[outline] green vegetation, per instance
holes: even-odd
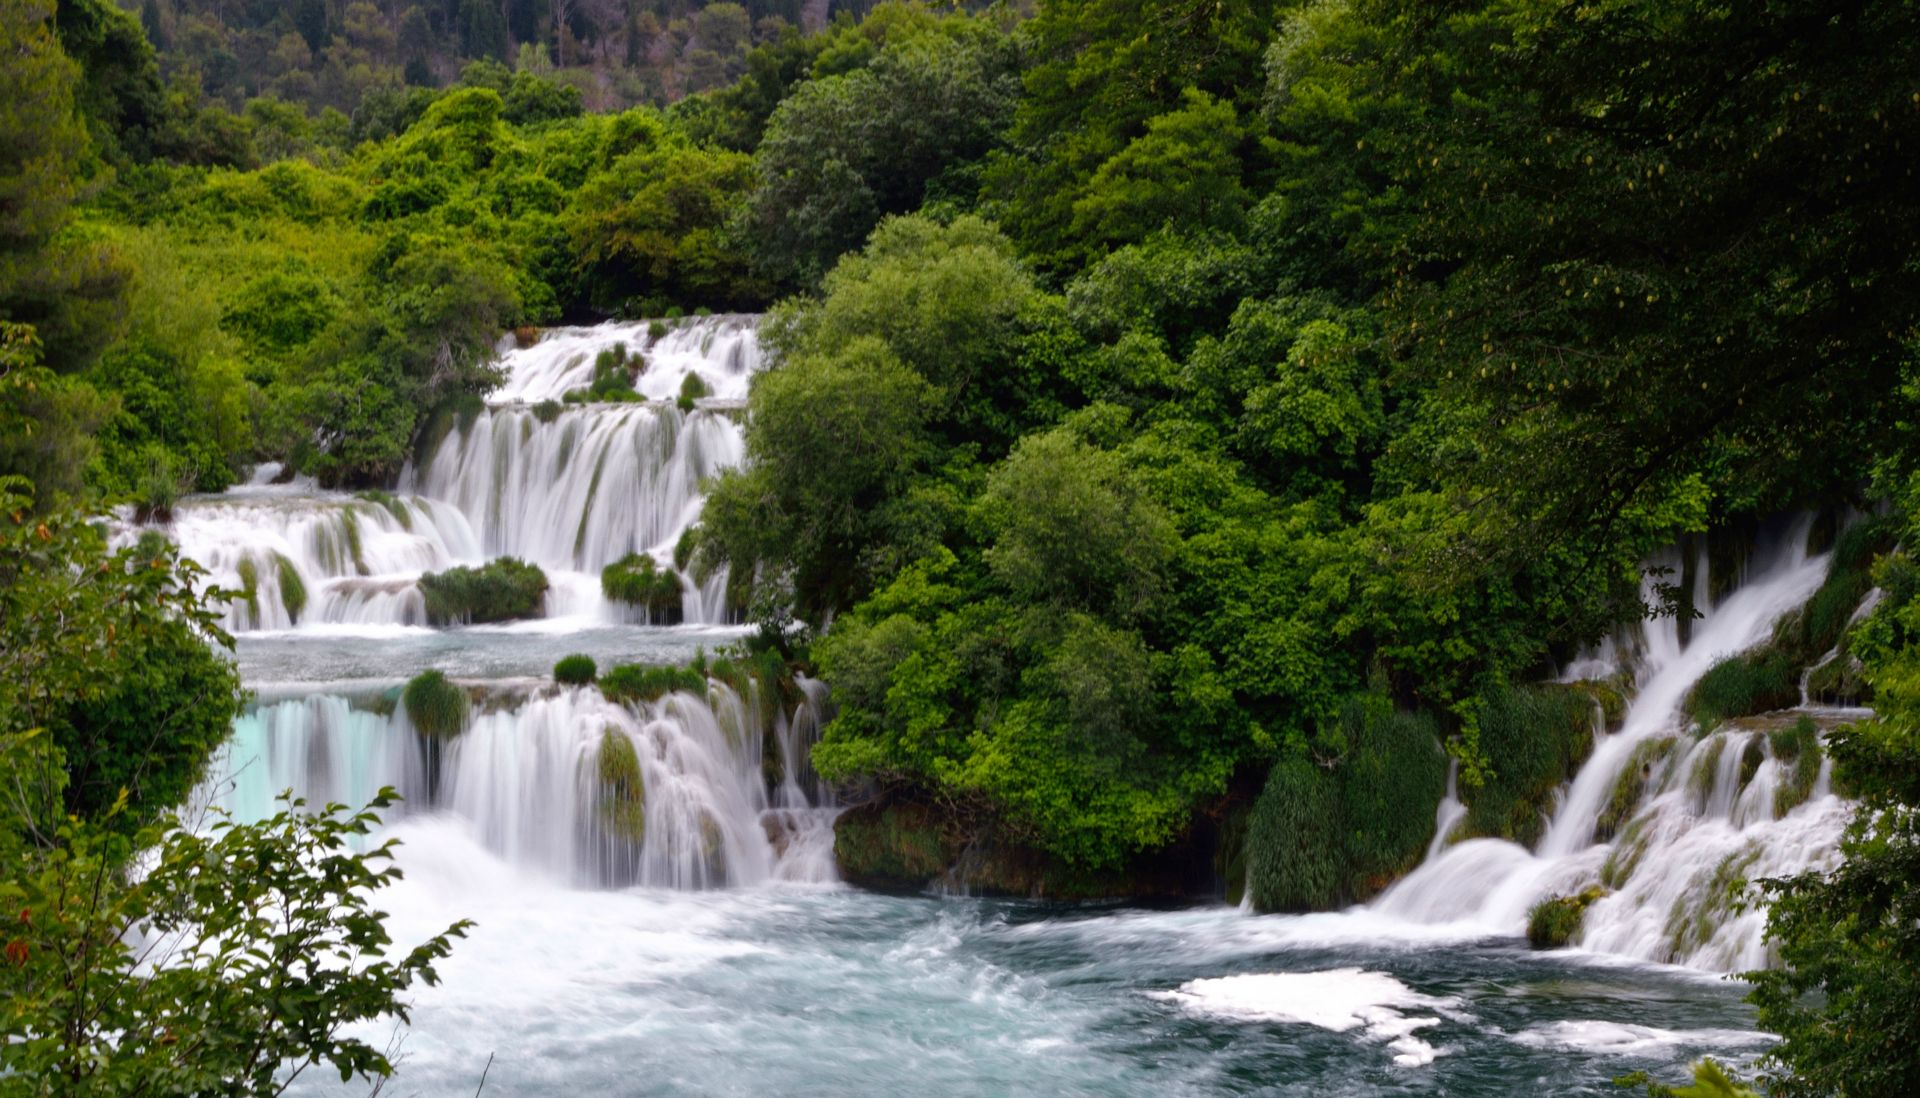
[[[585,389],[568,390],[562,398],[567,403],[615,403],[645,400],[633,387],[634,378],[645,366],[643,357],[637,353],[629,354],[624,344],[616,344],[611,348],[600,352],[596,357],[591,384]]]
[[[684,593],[680,576],[673,569],[660,567],[650,554],[631,553],[601,570],[602,593],[609,599],[644,608],[648,614],[648,620],[655,624],[671,624],[679,621],[683,612]]]
[[[288,558],[276,552],[274,558],[279,587],[284,607],[291,621],[297,622],[307,603],[307,592],[297,569]]]
[[[1817,727],[1810,718],[1802,716],[1791,725],[1771,730],[1768,736],[1772,757],[1782,772],[1775,790],[1773,813],[1776,818],[1783,816],[1808,800],[1818,779],[1823,763]]]
[[[512,557],[501,557],[477,568],[461,566],[437,573],[427,573],[418,580],[429,622],[435,625],[492,623],[540,616],[548,583],[545,574],[536,566]]]
[[[1595,837],[1596,841],[1610,841],[1636,814],[1643,798],[1677,748],[1678,740],[1674,737],[1659,737],[1637,743],[1619,774],[1597,820]]]
[[[1708,671],[1690,692],[1685,703],[1686,713],[1706,730],[1730,718],[1754,715],[1795,705],[1799,699],[1799,669],[1790,656],[1770,646],[1723,660]]]
[[[157,535],[113,553],[90,515],[46,503],[36,517],[19,481],[0,477],[0,773],[0,907],[9,912],[0,982],[0,1075],[25,1094],[132,1093],[159,1085],[181,1093],[277,1094],[311,1066],[374,1080],[393,1071],[385,1052],[345,1034],[345,1027],[406,1018],[408,990],[437,979],[434,966],[466,928],[463,922],[407,951],[393,950],[372,895],[396,879],[391,843],[366,847],[376,816],[295,801],[262,823],[236,824],[215,813],[211,827],[182,824],[179,811],[239,712],[242,697],[216,602],[194,594],[199,571]],[[181,1003],[218,1004],[218,1009],[181,1012]],[[390,807],[389,789],[369,809]]]
[[[1478,744],[1495,769],[1480,785],[1462,790],[1468,809],[1465,821],[1466,835],[1504,837],[1531,846],[1543,834],[1556,788],[1571,777],[1591,750],[1594,729],[1591,702],[1582,692],[1557,685],[1503,689],[1488,695],[1477,719]]]
[[[677,407],[684,412],[689,412],[694,409],[696,401],[708,395],[708,389],[697,373],[689,372],[684,378],[676,401]]]
[[[1576,894],[1552,896],[1536,904],[1529,913],[1527,936],[1529,942],[1535,949],[1555,949],[1567,947],[1578,934],[1587,908],[1593,903],[1606,895],[1605,890],[1596,886]]]
[[[631,740],[619,730],[611,726],[603,730],[598,752],[599,809],[602,820],[613,833],[636,845],[645,839],[645,785],[637,754]]]
[[[1287,758],[1276,764],[1251,812],[1246,843],[1247,885],[1257,906],[1264,910],[1318,910],[1369,898],[1418,862],[1431,836],[1435,811],[1444,789],[1446,765],[1430,718],[1394,711],[1384,698],[1360,697],[1346,703],[1335,727],[1322,736],[1322,743],[1345,743],[1345,755],[1331,759]]]
[[[427,670],[409,680],[402,693],[402,702],[409,721],[415,730],[433,739],[447,739],[457,736],[466,729],[471,713],[471,701],[466,690],[451,682],[439,670]]]
[[[1780,1094],[1910,1092],[1911,1067],[1862,1050],[1914,1045],[1913,759],[1908,704],[1920,573],[1897,547],[1916,512],[1912,334],[1920,325],[1911,160],[1920,9],[1895,3],[1707,6],[1670,0],[1563,5],[1356,3],[1184,5],[1054,0],[971,13],[894,2],[801,35],[772,4],[582,6],[155,3],[139,20],[100,0],[24,1],[0,18],[0,472],[34,482],[10,522],[124,501],[151,518],[269,458],[331,486],[374,487],[478,412],[503,330],[772,305],[746,423],[748,462],[718,478],[677,571],[729,570],[728,601],[758,624],[761,650],[820,673],[839,706],[814,757],[821,774],[890,803],[937,807],[937,834],[991,855],[995,880],[1075,889],[1188,842],[1244,809],[1248,883],[1263,906],[1314,907],[1368,894],[1419,851],[1447,750],[1457,759],[1468,834],[1535,839],[1552,790],[1590,750],[1593,693],[1535,683],[1576,648],[1649,611],[1688,613],[1686,573],[1643,607],[1639,564],[1655,547],[1702,535],[1722,583],[1765,516],[1798,506],[1888,513],[1831,538],[1835,572],[1764,648],[1718,667],[1688,704],[1707,725],[1785,702],[1800,671],[1844,644],[1820,690],[1873,696],[1887,718],[1828,738],[1843,780],[1868,800],[1840,871],[1769,885],[1783,974],[1758,990]],[[437,620],[497,620],[538,606],[538,571],[500,561],[423,584]],[[149,709],[194,662],[180,643],[91,727],[173,728]],[[610,697],[706,688],[700,671],[616,668]],[[1608,807],[1625,878],[1644,854],[1627,778]],[[315,549],[365,572],[351,510]],[[157,753],[192,761],[210,747],[192,720]],[[586,396],[621,400],[630,364],[608,362]],[[1676,913],[1678,950],[1723,906]],[[1847,627],[1869,583],[1887,592],[1880,610]],[[1764,750],[1750,735],[1737,762],[1749,776]],[[119,777],[74,783],[97,802]]]
[[[611,668],[599,676],[597,685],[603,695],[611,701],[628,704],[655,701],[669,693],[683,692],[704,698],[707,692],[707,675],[698,669],[651,665],[623,664]]]
[[[591,657],[580,654],[573,654],[564,657],[555,663],[553,670],[553,676],[556,682],[569,685],[587,685],[595,680],[597,668]]]

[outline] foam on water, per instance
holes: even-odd
[[[1457,1013],[1458,999],[1423,995],[1385,973],[1346,968],[1314,972],[1248,974],[1190,981],[1176,990],[1155,996],[1201,1013],[1238,1020],[1299,1023],[1339,1032],[1363,1027],[1368,1038],[1387,1043],[1400,1067],[1430,1064],[1438,1054],[1434,1047],[1414,1036],[1415,1031],[1441,1024],[1439,1016],[1407,1014],[1412,1009],[1448,1010]]]

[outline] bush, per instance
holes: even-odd
[[[639,354],[629,354],[624,343],[617,343],[612,347],[602,351],[596,356],[592,381],[586,389],[569,390],[562,398],[569,403],[600,402],[636,402],[646,399],[633,388],[633,378],[644,366],[644,361]]]
[[[1469,809],[1466,819],[1469,835],[1504,838],[1530,846],[1541,836],[1556,787],[1571,777],[1592,748],[1592,707],[1590,698],[1578,690],[1556,685],[1501,687],[1485,696],[1479,716],[1479,745],[1493,772],[1477,787],[1468,785],[1461,794]]]
[[[684,378],[677,401],[678,407],[683,411],[693,411],[696,401],[708,395],[708,389],[697,373],[689,372]]]
[[[696,670],[675,667],[626,664],[614,667],[599,677],[598,686],[604,696],[617,703],[630,703],[640,701],[654,701],[669,693],[684,692],[704,697],[707,689],[707,678]]]
[[[458,567],[442,572],[423,575],[419,581],[429,622],[437,626],[456,623],[477,624],[538,617],[549,580],[538,567],[512,557],[502,557],[477,568]]]
[[[1290,756],[1275,765],[1251,813],[1246,840],[1247,885],[1261,910],[1317,910],[1369,898],[1418,862],[1431,835],[1436,808],[1444,790],[1446,765],[1434,722],[1425,715],[1395,711],[1385,698],[1365,696],[1348,700],[1337,722],[1319,737],[1329,748],[1344,752],[1327,768],[1316,766],[1303,755]]]
[[[307,591],[297,569],[289,559],[276,551],[274,557],[283,604],[291,621],[297,622],[307,603]]]
[[[602,818],[612,832],[635,843],[643,842],[645,834],[645,785],[638,755],[630,739],[616,728],[610,726],[603,730],[598,756],[599,806]]]
[[[1764,647],[1723,660],[1708,671],[1688,695],[1685,704],[1686,713],[1704,728],[1710,728],[1727,719],[1757,714],[1793,706],[1799,702],[1798,667],[1789,655],[1773,646]]]
[[[557,682],[570,685],[584,685],[593,682],[597,670],[595,662],[588,656],[581,654],[571,654],[556,662],[553,669],[553,676]]]
[[[470,699],[464,690],[450,681],[438,670],[429,670],[417,675],[407,683],[402,693],[402,704],[414,729],[428,737],[449,738],[459,735],[465,729],[470,712]]]
[[[603,594],[609,599],[646,608],[650,620],[655,624],[671,624],[680,620],[683,610],[683,590],[679,575],[671,569],[663,568],[648,554],[631,553],[602,569],[601,579]]]
[[[650,342],[657,342],[668,334],[670,330],[669,326],[662,320],[656,319],[649,322],[648,335]]]
[[[1566,947],[1578,933],[1586,910],[1591,904],[1606,895],[1604,890],[1596,886],[1574,895],[1557,895],[1542,901],[1533,907],[1529,915],[1527,937],[1533,947],[1543,949],[1554,949]]]

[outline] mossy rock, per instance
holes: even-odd
[[[1872,686],[1866,679],[1864,666],[1858,658],[1852,655],[1843,642],[1841,649],[1836,655],[1815,667],[1807,677],[1807,691],[1810,701],[1821,705],[1859,706],[1871,703],[1873,696]]]
[[[241,602],[247,607],[249,624],[257,625],[260,619],[258,595],[258,568],[253,558],[249,556],[241,559],[235,569],[241,582]]]
[[[1750,886],[1745,874],[1759,857],[1762,849],[1756,844],[1750,844],[1743,849],[1727,855],[1699,887],[1690,889],[1675,901],[1665,928],[1669,936],[1669,951],[1664,960],[1678,962],[1709,941],[1728,915],[1747,898]]]
[[[1768,742],[1774,759],[1781,772],[1774,794],[1773,814],[1776,819],[1782,817],[1809,800],[1820,773],[1823,759],[1818,727],[1813,720],[1804,716],[1791,725],[1768,732]]]
[[[834,851],[842,879],[856,886],[878,891],[918,892],[943,875],[958,858],[963,846],[930,806],[909,802],[868,805],[849,810],[836,819]]]
[[[407,683],[402,693],[402,703],[412,726],[421,733],[436,739],[452,738],[465,731],[471,712],[471,700],[466,691],[446,678],[440,670],[429,670],[417,675]]]
[[[1575,690],[1586,695],[1599,707],[1604,724],[1610,729],[1618,728],[1624,721],[1628,707],[1628,697],[1617,682],[1610,680],[1582,680],[1569,685]]]
[[[1530,944],[1536,949],[1557,949],[1567,947],[1578,934],[1587,908],[1607,894],[1603,887],[1593,886],[1577,894],[1552,896],[1535,905],[1529,913],[1527,936]]]
[[[308,594],[297,568],[288,558],[276,551],[273,555],[283,606],[287,612],[290,620],[297,623],[307,604]]]
[[[1609,841],[1637,812],[1647,789],[1656,776],[1656,768],[1668,761],[1679,742],[1676,737],[1660,737],[1638,742],[1623,767],[1597,820],[1595,838],[1599,841]]]
[[[609,726],[603,732],[597,756],[598,807],[601,818],[612,833],[635,844],[643,842],[646,830],[645,815],[646,796],[643,772],[633,742],[619,729]]]

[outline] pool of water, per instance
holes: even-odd
[[[388,1094],[473,1094],[485,1073],[487,1093],[523,1095],[1215,1095],[1621,1095],[1611,1078],[1641,1068],[1675,1080],[1702,1054],[1744,1062],[1765,1049],[1736,981],[1574,952],[1536,953],[1515,939],[1460,939],[1363,911],[1301,917],[1254,916],[1223,906],[1165,910],[864,893],[840,886],[784,886],[705,892],[575,890],[497,858],[473,841],[465,824],[446,817],[414,817],[394,827],[407,878],[380,899],[402,946],[466,917],[478,925],[440,967],[444,984],[416,991],[412,1029],[368,1031],[376,1044],[397,1038],[400,1068]],[[363,1094],[310,1071],[298,1091]]]

